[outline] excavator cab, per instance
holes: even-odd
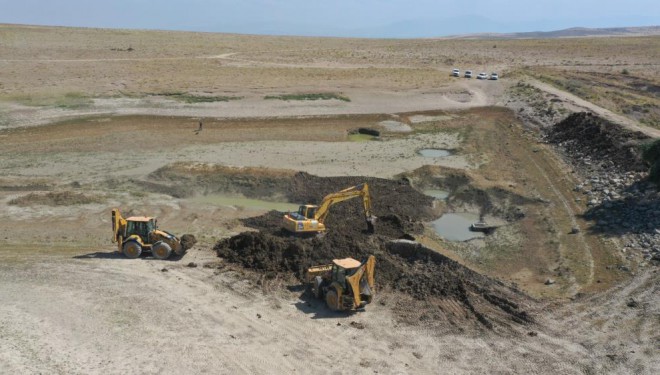
[[[299,215],[307,219],[313,219],[318,209],[318,206],[314,205],[301,205],[300,207],[299,205],[298,215]]]

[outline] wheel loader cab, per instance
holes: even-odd
[[[156,229],[156,223],[155,219],[146,217],[132,217],[125,219],[127,220],[126,229],[126,233],[125,238],[134,234],[140,237],[144,243],[149,243],[149,233]]]

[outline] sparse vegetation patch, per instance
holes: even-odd
[[[37,193],[31,193],[11,200],[7,203],[10,205],[23,206],[21,207],[36,205],[59,206],[65,206],[98,203],[102,202],[102,197],[86,195],[82,193],[78,193],[69,191],[57,191],[59,192]]]
[[[5,100],[18,103],[23,105],[35,107],[45,107],[49,106],[70,109],[77,109],[87,107],[93,103],[91,98],[82,93],[76,92],[70,92],[63,95],[34,95],[30,94],[22,95],[16,95],[5,97]]]
[[[189,103],[199,103],[222,102],[226,102],[234,100],[238,100],[243,99],[243,97],[237,96],[220,96],[198,95],[182,92],[164,92],[162,93],[149,93],[148,96],[163,96],[170,97],[175,100],[182,102]]]
[[[302,94],[288,94],[272,96],[265,96],[264,99],[269,100],[282,100],[287,101],[296,100],[300,101],[309,100],[331,100],[333,99],[348,102],[352,101],[348,97],[335,93],[304,93]]]

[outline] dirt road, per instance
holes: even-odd
[[[639,131],[653,138],[660,138],[660,130],[641,125],[639,122],[613,112],[565,91],[550,85],[531,78],[525,78],[526,82],[543,91],[555,95],[561,100],[568,103],[570,106],[574,106],[573,111],[579,111],[586,110],[594,113],[601,117],[623,126],[633,131]]]

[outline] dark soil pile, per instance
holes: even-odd
[[[620,172],[631,171],[646,171],[648,167],[641,157],[640,145],[650,139],[641,132],[636,132],[625,129],[618,125],[587,112],[580,112],[571,115],[548,130],[547,139],[550,143],[558,144],[563,147],[568,154],[577,158],[587,158],[593,163],[610,163],[610,167]]]
[[[31,193],[11,200],[7,203],[11,205],[26,206],[37,205],[60,206],[82,205],[83,204],[99,203],[103,201],[102,197],[95,196],[91,196],[80,193],[68,191],[58,191],[54,192],[49,192],[44,194],[40,193]]]
[[[185,234],[181,236],[181,243],[183,250],[187,250],[193,247],[197,242],[197,240],[195,236],[191,234]]]
[[[423,309],[441,312],[442,301],[450,300],[462,308],[457,313],[461,320],[473,320],[491,329],[495,322],[506,325],[513,321],[519,323],[531,322],[531,318],[523,309],[520,304],[526,297],[445,257],[414,242],[398,238],[411,238],[423,229],[421,222],[431,219],[430,209],[432,200],[403,182],[378,179],[348,177],[322,178],[301,173],[294,176],[291,193],[300,202],[318,202],[318,197],[366,181],[372,192],[374,214],[378,217],[375,234],[367,234],[360,198],[334,205],[326,221],[328,231],[323,237],[295,238],[280,229],[282,214],[274,211],[262,216],[245,220],[246,225],[256,228],[261,232],[246,232],[218,242],[214,248],[220,257],[269,276],[277,274],[293,274],[302,281],[306,269],[311,265],[331,263],[332,259],[348,257],[363,259],[372,254],[377,257],[376,274],[378,286],[381,290],[386,289],[412,297],[410,304],[398,304],[394,309],[401,315],[410,316],[411,311],[421,308],[415,301],[424,301]]]

